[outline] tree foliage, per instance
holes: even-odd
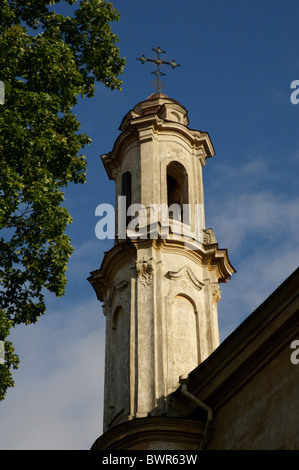
[[[79,154],[81,149],[91,142],[89,137],[79,132],[80,125],[72,110],[79,96],[93,97],[96,80],[111,89],[120,89],[122,83],[118,77],[123,71],[124,59],[119,56],[118,39],[111,29],[110,23],[119,19],[119,15],[110,2],[98,0],[68,0],[63,4],[73,11],[70,16],[55,12],[55,5],[61,1],[37,0],[1,0],[0,35],[0,79],[5,83],[5,104],[0,106],[0,225],[1,229],[0,242],[0,340],[5,341],[5,363],[0,365],[0,399],[4,398],[7,388],[13,385],[11,370],[17,367],[19,360],[12,345],[7,339],[10,329],[18,324],[35,322],[46,310],[44,296],[46,289],[58,296],[63,295],[65,288],[67,263],[73,249],[65,230],[72,218],[62,204],[64,198],[63,189],[71,183],[85,183],[86,158]]]

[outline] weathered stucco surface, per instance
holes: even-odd
[[[155,219],[157,232],[154,238],[149,225],[153,218],[145,219],[143,238],[118,238],[113,249],[105,255],[101,268],[91,274],[90,280],[103,304],[106,321],[105,406],[104,419],[104,429],[133,418],[165,414],[167,406],[167,396],[179,386],[179,377],[200,364],[219,345],[217,303],[220,298],[219,282],[226,282],[234,271],[230,264],[225,250],[219,250],[216,240],[211,230],[191,247],[187,243],[190,237],[185,234],[178,238],[173,232],[184,231],[185,219],[176,220],[173,215],[165,220],[158,211]],[[174,203],[184,210],[184,205],[188,204],[192,215],[189,225],[189,232],[195,229],[195,204],[203,208],[204,197],[203,192],[202,169],[207,159],[215,155],[208,133],[189,129],[186,109],[174,100],[159,96],[138,104],[124,119],[121,125],[122,132],[116,140],[112,152],[102,157],[108,175],[116,183],[116,226],[118,227],[118,196],[123,195],[123,175],[129,171],[131,188],[130,196],[132,204],[143,204],[150,218],[151,206]],[[202,209],[200,222],[204,230],[204,211]]]

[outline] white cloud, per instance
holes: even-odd
[[[214,216],[214,222],[216,237],[219,238],[216,229],[220,233],[221,245],[224,243],[230,247],[230,251],[234,253],[247,248],[248,250],[259,251],[262,244],[281,243],[284,241],[297,240],[295,238],[299,224],[299,216],[298,212],[299,202],[299,198],[293,200],[287,197],[267,192],[262,192],[254,194],[244,192],[235,197],[229,197],[222,203],[221,208]]]
[[[227,284],[221,286],[222,297],[218,305],[220,333],[222,341],[229,334],[269,296],[298,266],[299,241],[297,244],[287,245],[284,246],[280,245],[279,249],[273,251],[248,253],[244,258],[241,264],[237,266],[237,272]]]
[[[15,373],[16,386],[8,391],[7,398],[0,405],[0,448],[7,449],[55,450],[60,449],[89,449],[95,440],[102,433],[102,401],[104,366],[104,322],[99,319],[100,310],[98,301],[93,300],[76,307],[68,306],[62,311],[50,312],[36,325],[21,327],[14,335],[13,341],[20,355],[21,361],[20,370]]]
[[[219,319],[222,340],[232,331],[252,312],[298,267],[299,253],[299,241],[298,237],[299,229],[299,198],[293,196],[291,191],[282,190],[280,185],[262,184],[265,174],[270,179],[277,180],[278,176],[273,174],[269,177],[269,172],[265,163],[253,162],[237,170],[228,166],[223,168],[221,172],[222,176],[221,185],[230,189],[215,196],[212,204],[208,204],[209,220],[214,231],[220,247],[226,247],[231,261],[237,272],[227,284],[222,287],[222,298],[219,304]],[[234,187],[230,188],[231,178],[236,179],[236,171],[239,176]]]

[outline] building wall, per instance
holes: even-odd
[[[208,445],[208,449],[255,450],[278,450],[287,449],[292,450],[299,449],[299,428],[298,424],[299,408],[298,394],[299,372],[299,365],[293,365],[290,359],[291,351],[289,341],[271,361],[266,363],[252,379],[248,382],[227,402],[215,413],[215,430],[212,438]]]

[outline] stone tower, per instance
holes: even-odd
[[[115,242],[113,248],[105,254],[101,267],[91,273],[89,280],[103,306],[103,311],[106,317],[106,342],[104,408],[104,432],[121,423],[144,417],[175,415],[175,410],[170,410],[170,398],[172,393],[180,386],[179,377],[188,373],[209,356],[219,344],[217,304],[220,298],[219,283],[228,281],[235,269],[230,264],[225,248],[220,250],[212,230],[205,227],[202,169],[207,159],[213,157],[214,150],[208,133],[188,128],[187,110],[179,103],[162,94],[153,94],[146,100],[137,104],[123,119],[120,126],[120,133],[111,152],[101,157],[109,178],[115,181],[116,194],[115,207]]]

